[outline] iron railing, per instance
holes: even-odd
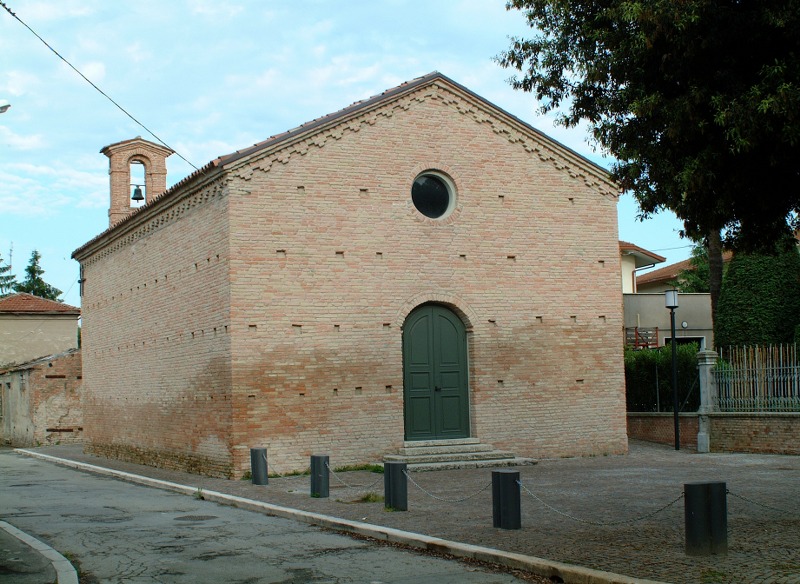
[[[717,385],[716,405],[722,412],[800,412],[800,364],[798,358],[796,345],[775,345],[766,347],[730,347],[720,350],[720,356],[714,372]]]

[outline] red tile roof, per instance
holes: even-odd
[[[637,277],[637,287],[642,285],[666,283],[675,280],[680,272],[686,270],[691,269],[691,259],[687,259],[643,274]],[[723,262],[726,263],[730,261],[732,257],[732,252],[726,250],[723,254]]]
[[[73,306],[39,297],[26,293],[17,293],[0,299],[0,313],[39,314],[65,314],[80,315],[80,309]]]

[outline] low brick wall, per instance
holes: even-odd
[[[716,413],[710,416],[711,426],[710,439],[712,452],[743,452],[800,455],[800,413]]]
[[[674,418],[672,413],[627,413],[628,439],[635,439],[664,444],[674,445]],[[681,448],[697,449],[698,422],[696,413],[681,413],[679,416]]]
[[[800,455],[800,413],[714,413],[709,416],[710,426],[710,447],[712,452],[738,452]],[[671,413],[627,413],[628,438],[670,445],[674,444],[674,421]],[[681,448],[697,448],[698,417],[696,413],[680,414]]]

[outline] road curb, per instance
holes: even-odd
[[[4,521],[0,521],[0,528],[35,550],[45,558],[50,561],[55,571],[58,584],[78,584],[78,578],[76,570],[67,559],[55,550],[46,544],[24,532],[16,528]]]
[[[483,561],[515,569],[525,570],[541,576],[561,578],[565,584],[665,584],[657,581],[636,578],[495,549],[456,542],[410,532],[280,506],[215,491],[210,491],[193,486],[189,486],[57,457],[25,449],[14,449],[18,453],[75,469],[116,478],[143,485],[192,496],[201,495],[204,500],[224,504],[340,531],[349,532],[383,541],[449,554],[458,557]],[[59,579],[59,584],[67,583]]]

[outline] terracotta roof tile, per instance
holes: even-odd
[[[21,313],[28,314],[37,313],[42,314],[51,313],[69,314],[80,315],[80,309],[63,303],[42,298],[26,293],[17,293],[0,299],[0,313]]]
[[[669,282],[676,279],[680,272],[691,268],[691,259],[687,259],[643,274],[637,277],[637,286],[648,284],[663,283]],[[723,262],[727,263],[732,259],[732,252],[726,250],[723,254]]]

